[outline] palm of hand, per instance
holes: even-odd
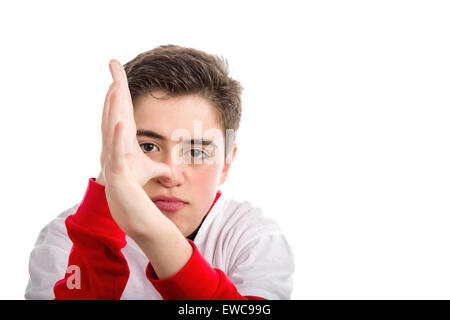
[[[147,181],[157,176],[170,175],[171,171],[170,167],[165,164],[154,161],[147,157],[141,149],[136,138],[136,124],[134,119],[133,106],[125,71],[119,61],[113,59],[110,63],[110,70],[114,81],[111,85],[106,96],[103,112],[102,121],[102,142],[101,165],[106,184],[115,184],[120,182],[120,179],[125,179],[129,182],[136,182],[141,186],[145,185]]]

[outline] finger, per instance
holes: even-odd
[[[107,134],[108,123],[109,113],[110,106],[111,94],[116,88],[114,81],[110,86],[105,97],[105,99],[102,116],[102,122],[101,126],[102,136],[102,140],[103,144],[106,144],[107,142],[106,138]]]
[[[108,115],[106,133],[107,131],[106,140],[106,144],[110,146],[113,140],[115,127],[117,123],[123,120],[120,113],[120,102],[119,93],[117,89],[113,89],[110,96],[110,100],[109,111]],[[111,150],[113,149],[108,149]]]
[[[110,69],[113,79],[119,81],[125,85],[129,84],[126,82],[128,82],[126,73],[122,65],[119,61],[115,59],[111,59],[110,64]]]
[[[112,155],[111,164],[111,168],[114,173],[123,173],[125,166],[124,159],[124,155],[123,130],[124,125],[123,121],[119,121],[114,127],[114,132],[111,149],[112,150],[111,157]]]
[[[119,88],[120,93],[120,97],[123,102],[122,108],[122,114],[124,119],[128,119],[133,118],[133,111],[131,95],[129,89],[127,77],[126,73],[123,67],[119,61],[115,59],[111,59],[110,64],[110,71],[113,78],[115,82],[118,82],[120,89]]]

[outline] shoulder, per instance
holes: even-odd
[[[238,200],[231,198],[223,198],[223,205],[217,218],[223,225],[224,231],[245,232],[248,238],[264,235],[275,234],[281,234],[282,232],[279,226],[274,219],[270,216],[258,205],[246,200]]]
[[[40,232],[37,240],[35,246],[45,243],[59,241],[62,239],[64,239],[65,244],[70,245],[70,240],[67,234],[65,223],[66,218],[71,214],[75,213],[80,203],[79,203],[61,212],[58,216],[47,223]]]
[[[204,233],[199,240],[217,243],[220,243],[224,250],[233,255],[243,252],[249,249],[253,250],[257,247],[269,244],[275,247],[284,246],[288,246],[287,242],[281,229],[273,217],[269,216],[261,207],[249,201],[224,197],[215,212],[211,220],[206,222]]]
[[[225,272],[238,289],[241,294],[258,296],[270,299],[289,299],[293,284],[292,276],[295,268],[293,253],[289,244],[281,229],[274,219],[270,216],[259,206],[249,201],[241,201],[229,198],[223,200],[223,205],[218,213],[216,223],[218,228],[220,227],[218,239],[225,253],[226,263]]]

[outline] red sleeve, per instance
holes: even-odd
[[[127,262],[121,251],[126,244],[125,234],[114,221],[110,213],[105,194],[105,187],[95,182],[95,178],[90,178],[85,195],[75,214],[68,216],[65,222],[68,234],[73,244],[69,257],[68,266],[64,279],[59,280],[54,286],[55,299],[120,299],[129,277],[129,270]]]
[[[255,296],[244,296],[239,293],[235,286],[222,270],[213,267],[206,261],[192,241],[188,240],[193,248],[193,253],[191,257],[183,268],[173,276],[159,280],[150,262],[147,267],[146,275],[149,280],[165,300],[267,300],[263,298]]]

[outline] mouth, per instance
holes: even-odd
[[[153,200],[154,204],[161,210],[163,211],[174,212],[180,210],[186,206],[187,205],[185,202],[181,201],[177,201],[157,200]]]

